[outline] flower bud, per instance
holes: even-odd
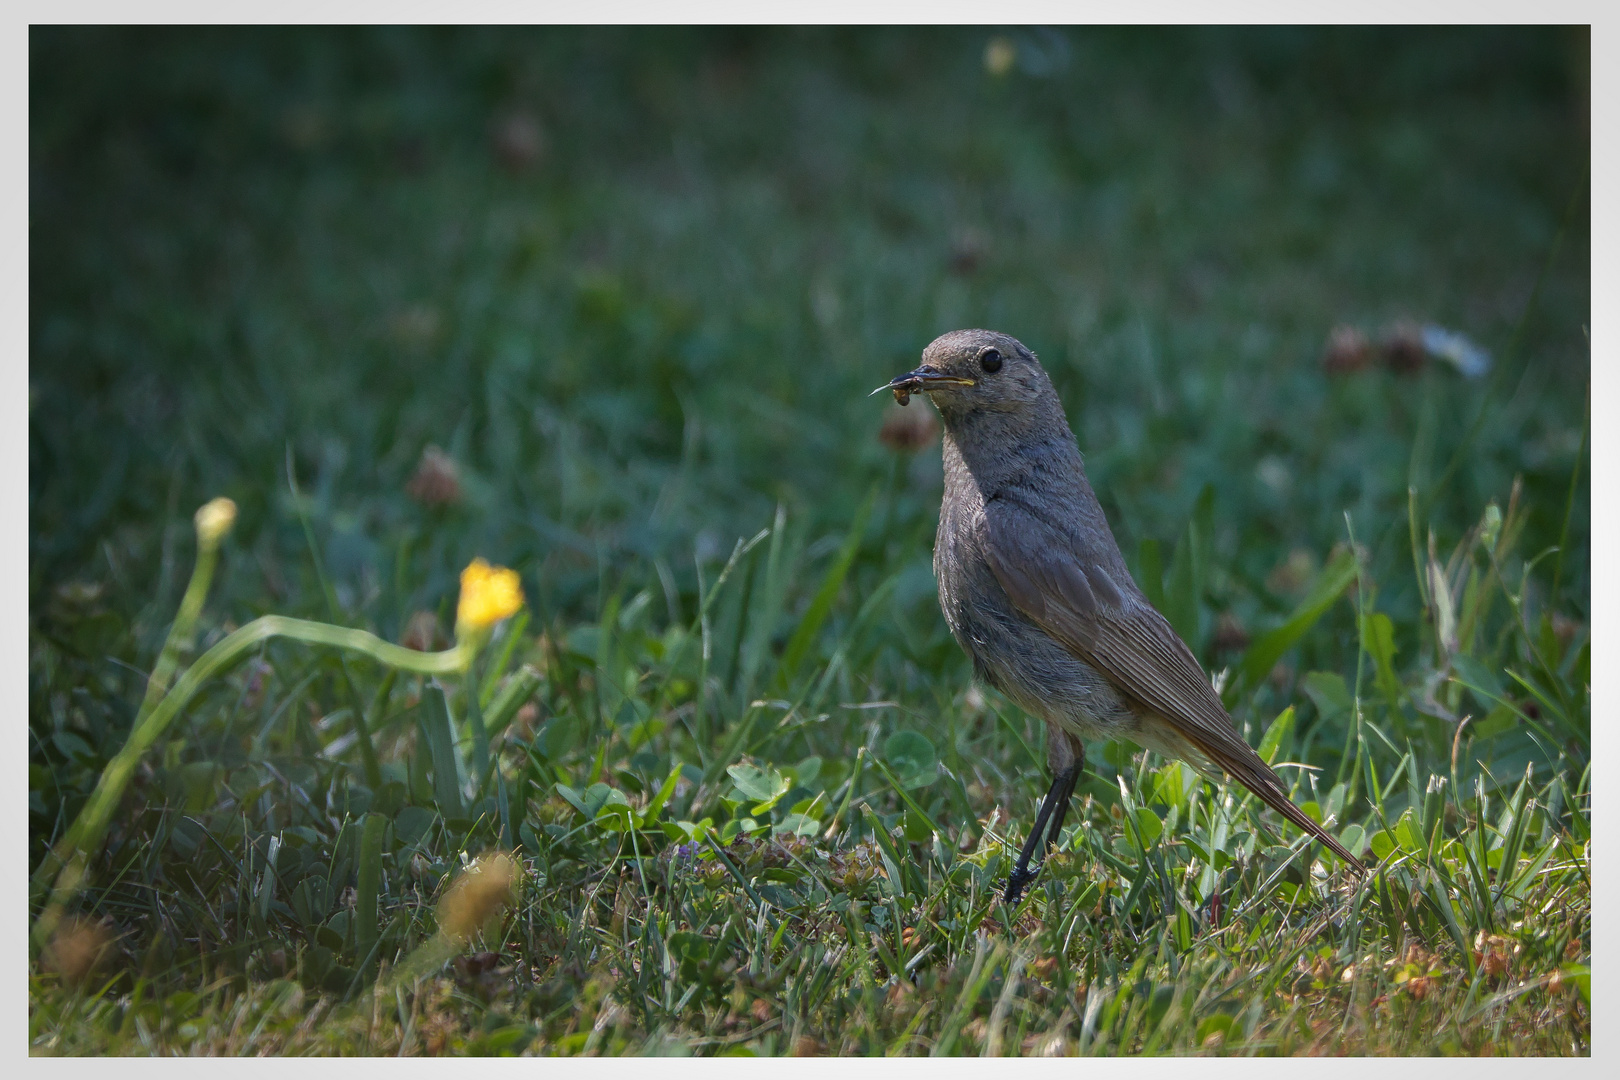
[[[214,499],[203,505],[195,514],[194,520],[200,546],[211,549],[217,547],[224,537],[231,529],[236,518],[237,508],[233,500],[222,496]]]

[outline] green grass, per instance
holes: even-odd
[[[498,631],[473,679],[426,683],[329,650],[276,641],[205,688],[141,764],[62,941],[29,968],[34,1053],[1587,1053],[1590,1044],[1588,262],[1583,38],[1515,30],[1015,31],[1015,69],[988,75],[983,31],[34,31],[31,38],[30,871],[66,829],[129,732],[190,571],[190,511],[220,493],[242,508],[183,666],[233,628],[268,613],[332,621],[400,641],[419,612],[449,631],[459,570],[476,554],[521,571],[530,611]],[[1223,684],[1236,721],[1314,812],[1381,867],[1361,888],[1254,801],[1124,745],[1094,746],[1065,842],[1016,913],[993,900],[1045,784],[1041,726],[971,680],[937,610],[929,559],[940,484],[937,447],[898,453],[875,438],[889,405],[866,397],[944,329],[1005,329],[1038,351],[1062,393],[1092,478],[1131,565]],[[1443,364],[1329,376],[1319,362],[1330,328],[1348,321],[1374,336],[1397,317],[1439,322],[1492,351],[1492,374],[1468,381]],[[506,913],[450,964],[402,981],[462,860],[509,842],[526,870]],[[430,507],[405,490],[428,443],[458,463],[461,500]],[[519,112],[544,134],[537,159],[503,164],[493,133]],[[70,947],[106,939],[101,967],[71,980]],[[366,717],[382,783],[369,783],[356,712]],[[503,720],[483,740],[469,713]]]

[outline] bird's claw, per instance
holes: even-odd
[[[1003,904],[1010,907],[1016,906],[1020,899],[1024,890],[1037,876],[1036,872],[1025,867],[1020,866],[1015,868],[1010,872],[1003,898]]]

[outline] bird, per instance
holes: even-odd
[[[953,636],[971,659],[976,677],[1046,724],[1048,765],[1053,778],[1005,887],[1002,903],[1014,906],[1037,875],[1029,864],[1058,841],[1085,760],[1084,741],[1122,739],[1187,763],[1209,778],[1229,775],[1360,873],[1363,866],[1339,841],[1292,802],[1282,781],[1241,735],[1191,650],[1135,583],[1085,473],[1083,461],[1054,385],[1034,353],[1010,335],[977,328],[945,333],[925,348],[919,366],[883,385],[903,407],[913,394],[924,394],[938,411],[943,429],[944,487],[933,558],[941,609]]]

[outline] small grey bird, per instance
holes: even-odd
[[[886,385],[902,406],[913,393],[926,393],[943,418],[944,492],[933,558],[940,603],[951,632],[973,661],[976,675],[1048,725],[1048,762],[1054,777],[1005,889],[1004,902],[1014,905],[1035,874],[1028,866],[1038,851],[1057,841],[1084,761],[1082,740],[1121,738],[1190,764],[1212,777],[1227,773],[1359,871],[1361,865],[1337,840],[1293,804],[1278,776],[1242,738],[1191,651],[1134,583],[1086,476],[1078,448],[1052,383],[1033,353],[1009,335],[970,328],[942,335],[925,348],[920,366]]]

